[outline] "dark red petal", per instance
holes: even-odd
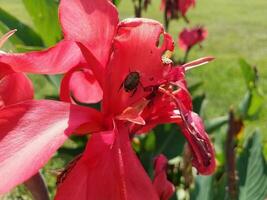
[[[179,39],[178,43],[180,48],[185,51],[197,44],[201,43],[204,39],[205,40],[208,34],[207,30],[202,27],[195,27],[191,29],[189,29],[185,28],[179,35]]]
[[[175,190],[175,188],[173,184],[169,181],[168,181],[166,173],[167,173],[167,165],[168,161],[165,156],[161,154],[155,158],[154,165],[154,176],[153,185],[157,192],[160,199],[161,200],[169,200],[170,198],[173,194]]]
[[[189,8],[195,6],[195,0],[179,0],[179,9],[182,15],[185,16]]]
[[[159,200],[150,180],[132,149],[128,135],[128,133],[124,127],[124,130],[117,130],[98,133],[93,134],[81,159],[77,162],[76,166],[72,169],[63,182],[59,186],[55,200],[63,200],[67,199],[78,200],[86,200],[90,199],[105,200],[107,199],[112,200]]]
[[[7,75],[0,79],[0,107],[1,109],[4,105],[5,106],[17,103],[23,101],[28,100],[33,98],[33,87],[31,81],[22,73],[13,73],[8,75]]]
[[[60,3],[59,12],[60,20],[64,34],[65,38],[71,40],[79,42],[83,44],[97,59],[104,67],[109,59],[109,55],[111,50],[111,44],[116,31],[117,26],[118,22],[118,14],[116,8],[112,4],[112,3],[106,0],[70,0],[61,0]]]
[[[102,98],[103,94],[102,89],[92,73],[90,69],[87,68],[77,67],[71,70],[66,74],[62,80],[61,85],[60,93],[60,97],[62,101],[70,102],[74,103],[74,102],[71,96],[73,96],[76,101],[83,103],[95,103],[99,102]]]
[[[57,74],[64,73],[81,63],[85,62],[82,54],[80,49],[76,43],[69,41],[63,40],[57,44],[57,45],[46,50],[26,53],[0,53],[0,62],[5,63],[12,66],[13,70],[21,72],[33,73],[42,74]]]
[[[82,124],[90,122],[93,124],[99,124],[102,120],[100,113],[95,110],[66,103],[46,100],[38,101],[31,100],[21,103],[6,107],[0,110],[0,175],[1,179],[0,184],[0,194],[5,193],[18,184],[22,183],[37,172],[64,142],[73,131]]]
[[[162,55],[167,50],[173,50],[173,44],[170,36],[166,33],[165,33],[162,25],[156,21],[144,19],[130,19],[120,23],[119,26],[117,35],[114,41],[114,51],[107,70],[104,89],[104,99],[103,106],[106,113],[119,113],[133,103],[140,99],[146,94],[145,89],[149,86],[157,85],[162,82],[163,78],[170,67],[162,62]],[[126,92],[123,86],[124,81],[131,72],[137,72],[140,76],[140,82],[137,86],[137,91],[133,90],[129,92]],[[160,42],[160,35],[164,38]]]
[[[197,169],[200,174],[207,175],[212,174],[214,171],[216,166],[215,159],[215,155],[213,146],[210,140],[208,135],[205,131],[204,125],[201,119],[196,113],[192,112],[188,112],[185,116],[186,123],[182,124],[179,123],[182,129],[182,131],[188,142],[191,148],[193,154],[193,158],[192,162],[193,166]]]

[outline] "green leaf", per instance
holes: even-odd
[[[202,95],[195,96],[193,100],[193,106],[194,112],[198,113],[199,115],[202,109],[203,103],[205,99],[205,94],[200,94]]]
[[[263,150],[261,143],[260,135],[259,131],[255,131],[255,133],[247,140],[244,151],[241,155],[238,161],[239,188],[239,200],[264,200],[267,196],[267,164],[263,156],[262,150]]]
[[[50,46],[55,44],[55,43],[61,39],[61,32],[58,19],[58,7],[57,3],[53,0],[23,0],[23,2],[28,12],[32,19],[37,31],[42,38],[46,46]]]
[[[45,75],[45,76],[50,83],[52,83],[52,86],[53,84],[56,88],[57,89],[58,89],[59,91],[61,82],[62,76],[63,75]]]
[[[190,199],[193,200],[218,200],[229,199],[227,198],[226,189],[226,176],[222,169],[217,169],[217,173],[212,176],[199,176],[201,175],[196,176],[195,181],[195,185],[193,189],[190,193]]]
[[[13,29],[17,29],[18,30],[15,34],[15,36],[19,38],[25,45],[34,46],[43,46],[43,42],[39,35],[32,29],[28,26],[25,24],[21,22],[16,18],[1,8],[0,9],[0,21],[7,27],[11,30]],[[14,37],[13,35],[12,37]]]
[[[213,191],[212,184],[212,176],[197,176],[195,182],[195,187],[193,191],[190,196],[192,200],[213,200],[212,189]]]
[[[244,78],[248,89],[254,86],[256,81],[257,77],[256,73],[253,67],[247,63],[244,59],[240,59],[239,62],[243,75]]]
[[[6,50],[7,52],[11,50],[15,50],[16,49],[15,45],[18,44],[23,44],[23,42],[15,35],[14,35],[8,39],[5,43],[3,47],[2,46],[1,50]],[[3,35],[4,34],[10,31],[10,30],[4,23],[0,21],[0,31]]]
[[[253,88],[253,89],[247,91],[247,92],[242,102],[241,102],[239,106],[239,110],[243,119],[256,119],[258,116],[260,112],[264,102],[264,97],[260,94],[258,89],[257,88]]]
[[[149,134],[148,134],[145,140],[145,144],[144,146],[146,151],[153,151],[155,148],[156,142],[156,138],[154,133],[152,132]]]
[[[155,129],[154,130],[156,137],[156,150],[155,155],[162,153],[167,157],[169,158],[173,158],[177,156],[182,154],[184,145],[185,143],[185,139],[184,137],[176,125],[172,125],[168,124],[170,125],[159,126]]]
[[[207,131],[209,133],[213,132],[220,128],[228,123],[228,116],[222,116],[220,117],[214,118],[210,120],[205,121],[206,132]]]
[[[121,1],[122,0],[113,0],[114,5],[118,6]]]

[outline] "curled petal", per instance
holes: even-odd
[[[75,67],[66,74],[62,80],[61,85],[60,93],[60,97],[62,101],[70,102],[74,103],[74,101],[71,96],[76,100],[81,103],[87,103],[87,104],[99,102],[102,98],[103,94],[102,89],[92,73],[90,69],[86,68],[79,67]]]
[[[184,70],[187,70],[198,67],[199,66],[206,64],[214,60],[215,58],[211,56],[207,56],[209,57],[204,57],[193,61],[185,64],[181,66],[184,68],[186,69]]]
[[[5,193],[18,184],[22,183],[36,173],[48,160],[64,142],[72,132],[76,130],[82,124],[91,122],[93,124],[97,124],[101,126],[102,117],[99,112],[91,109],[65,103],[45,100],[39,101],[30,100],[21,103],[6,107],[0,110],[0,175],[1,179],[0,184],[0,194]]]
[[[112,200],[159,200],[150,180],[132,149],[129,138],[128,133],[125,128],[121,129],[93,134],[82,157],[71,171],[66,175],[66,179],[60,184],[56,196],[55,200],[63,200],[67,199],[78,200],[96,199],[103,200],[107,199]]]
[[[136,102],[149,93],[146,89],[152,86],[159,85],[170,68],[171,66],[162,62],[162,56],[166,50],[173,50],[173,43],[170,36],[164,32],[163,26],[156,21],[144,19],[129,19],[120,23],[117,34],[114,41],[114,51],[111,57],[108,67],[105,79],[104,94],[105,95],[103,105],[105,112],[112,113],[120,113],[123,109]],[[130,76],[133,71],[139,75],[138,80],[133,83],[133,77]],[[131,85],[131,89],[127,92],[125,88],[125,80],[128,79],[128,85]]]
[[[108,61],[111,49],[111,45],[114,35],[115,35],[118,22],[118,14],[116,8],[112,4],[112,3],[106,0],[70,0],[60,0],[59,12],[60,20],[64,34],[65,39],[71,40],[82,43],[97,59],[102,65],[104,68]]]
[[[166,173],[167,169],[167,163],[168,161],[165,156],[162,154],[155,158],[154,163],[154,176],[153,185],[157,192],[160,199],[163,200],[169,200],[170,198],[173,194],[175,190],[175,188],[173,184],[169,181],[168,182]]]
[[[142,125],[146,124],[145,123],[144,119],[141,116],[141,114],[149,102],[148,100],[144,99],[142,101],[138,102],[138,104],[131,106],[125,109],[121,114],[116,117],[116,119],[121,120],[123,120],[130,121],[130,122]]]
[[[7,33],[0,38],[0,49],[4,44],[9,38],[10,37],[18,30],[15,29],[13,30],[12,30]]]
[[[186,122],[182,123],[183,124],[179,123],[182,129],[182,131],[187,140],[188,141],[191,148],[193,154],[193,158],[192,162],[193,166],[197,169],[200,174],[207,175],[212,174],[214,171],[216,166],[214,149],[209,138],[207,133],[205,131],[203,123],[201,119],[196,113],[192,112],[188,112],[185,116],[185,118]]]
[[[33,93],[33,86],[31,82],[26,76],[25,74],[21,73],[12,73],[10,74],[5,76],[1,79],[0,80],[0,108],[4,107],[5,106],[13,104],[27,100],[32,99],[34,94]]]
[[[83,56],[79,47],[75,42],[63,40],[57,44],[57,45],[46,50],[26,53],[0,53],[0,62],[10,65],[14,71],[30,73],[45,74],[57,74],[64,73],[68,71],[79,64],[85,62]]]

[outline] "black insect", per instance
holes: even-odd
[[[140,84],[140,74],[137,72],[130,72],[124,80],[120,87],[120,88],[123,87],[125,91],[129,93],[132,92],[134,93],[131,95],[135,95],[133,94],[135,93],[137,89],[139,84]]]

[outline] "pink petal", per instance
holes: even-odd
[[[36,173],[43,166],[74,130],[82,124],[90,122],[93,124],[100,124],[102,120],[100,113],[95,110],[65,103],[45,100],[39,101],[30,100],[22,103],[6,107],[0,110],[0,173],[1,180],[0,183],[0,194],[5,193],[18,184],[22,183]]]
[[[12,66],[13,70],[21,72],[33,73],[42,74],[55,74],[64,73],[81,63],[85,63],[83,56],[79,47],[75,42],[63,40],[57,44],[57,45],[46,50],[26,53],[5,53],[0,54],[0,62],[5,63]]]
[[[183,31],[179,34],[179,39],[178,44],[179,42],[179,46],[182,50],[186,51],[193,47],[195,45],[200,43],[205,40],[208,34],[207,30],[202,27],[195,27],[191,29],[184,28],[186,29],[181,30]]]
[[[3,35],[0,39],[0,49],[4,44],[9,38],[10,37],[18,30],[15,29],[13,30],[12,30]]]
[[[148,176],[146,174],[143,168],[132,149],[126,128],[122,127],[123,129],[98,133],[93,134],[82,157],[66,177],[66,178],[59,186],[55,200],[66,200],[64,199],[81,200],[93,199],[102,200],[158,200],[157,195]]]
[[[149,93],[145,91],[147,87],[157,85],[160,83],[165,75],[165,72],[169,70],[170,66],[163,63],[162,58],[163,53],[167,50],[173,50],[173,43],[171,37],[166,33],[165,33],[162,25],[156,21],[144,19],[130,19],[120,23],[119,26],[117,35],[114,41],[114,51],[108,67],[105,79],[103,108],[105,112],[112,113],[120,113],[124,109]],[[137,91],[126,92],[122,85],[127,77],[132,72],[137,72],[140,76],[140,82],[137,86]],[[158,44],[160,39],[160,35],[162,36],[163,44]]]
[[[111,49],[111,45],[114,35],[115,35],[118,22],[118,14],[116,8],[112,4],[112,3],[106,0],[70,0],[61,0],[59,10],[60,21],[61,23],[65,38],[71,40],[82,43],[97,59],[104,67],[108,61]]]
[[[99,102],[102,98],[103,94],[102,89],[95,77],[92,73],[90,69],[86,68],[79,67],[75,68],[74,68],[67,73],[64,77],[61,83],[60,96],[62,101],[73,102],[74,104],[74,102],[71,96],[73,96],[76,101],[83,103],[95,103]]]
[[[186,124],[179,124],[182,128],[183,133],[187,140],[191,148],[193,154],[193,158],[192,162],[193,166],[197,169],[200,174],[207,175],[212,174],[214,171],[216,166],[215,159],[215,155],[213,146],[210,140],[208,135],[205,131],[204,125],[201,119],[196,113],[192,112],[188,112],[185,116],[186,120]]]
[[[22,73],[12,73],[10,74],[5,76],[1,79],[0,80],[0,108],[4,106],[10,105],[13,104],[33,98],[33,86],[30,80]]]
[[[175,189],[174,185],[169,181],[168,181],[166,173],[167,173],[167,167],[168,161],[165,156],[161,154],[155,158],[154,165],[154,171],[155,175],[154,176],[153,185],[157,192],[160,199],[163,200],[169,200],[170,198],[173,194],[175,190]]]
[[[189,8],[195,6],[195,0],[179,0],[179,8],[182,15],[185,16]]]

